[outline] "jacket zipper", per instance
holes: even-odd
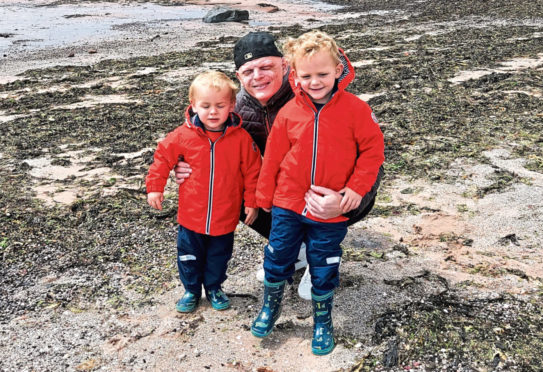
[[[312,156],[311,173],[310,177],[311,185],[315,185],[315,180],[316,166],[318,147],[318,136],[319,116],[322,109],[317,112],[309,105],[310,110],[311,109],[315,116],[314,125],[313,141]],[[307,206],[305,206],[302,212],[302,216],[306,216],[307,212]]]
[[[323,105],[319,111],[315,111],[312,104],[307,102],[308,97],[302,93],[304,101],[315,115],[314,125],[313,144],[313,149],[311,171],[311,185],[315,184],[316,165],[318,148],[318,134],[319,118],[320,114],[326,105],[330,102],[337,92],[336,90],[331,96],[329,100]],[[306,217],[307,211],[307,205],[303,208],[302,215]]]
[[[208,207],[207,212],[205,234],[209,235],[210,231],[210,227],[212,214],[213,202],[213,193],[214,179],[215,157],[215,144],[224,136],[224,132],[214,143],[208,138],[210,145],[210,171],[209,182],[208,203]]]

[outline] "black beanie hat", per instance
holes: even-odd
[[[236,70],[246,62],[263,57],[272,56],[282,57],[283,56],[275,44],[275,39],[272,34],[265,32],[251,32],[244,36],[237,41],[234,47],[234,59]]]

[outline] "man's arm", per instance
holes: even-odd
[[[352,219],[356,222],[365,217],[371,208],[368,207],[373,204],[375,198],[384,172],[383,167],[381,166],[375,182],[369,191],[363,197],[358,207],[348,212],[343,214],[340,206],[341,201],[343,196],[339,192],[320,186],[311,186],[311,189],[306,193],[305,198],[309,212],[314,216],[323,219],[328,219],[337,217],[343,215],[349,218],[349,225]]]
[[[249,225],[255,221],[258,215],[258,209],[256,201],[256,190],[258,178],[261,166],[261,157],[260,152],[256,144],[248,133],[243,129],[239,129],[244,132],[244,140],[242,141],[241,154],[241,171],[243,176],[244,188],[244,196],[243,194],[245,212],[247,216],[246,220],[244,222]]]

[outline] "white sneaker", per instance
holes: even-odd
[[[256,278],[259,282],[263,282],[265,277],[265,273],[263,268],[261,267],[256,273]]]
[[[263,282],[265,277],[265,273],[263,268],[261,268],[257,270],[256,274],[256,278],[259,282]],[[295,266],[295,271],[307,267],[307,261],[296,261]]]
[[[311,276],[309,270],[309,266],[306,266],[306,269],[303,276],[302,276],[298,289],[298,294],[300,298],[307,300],[311,300],[311,287],[312,289]]]
[[[304,243],[302,243],[300,248],[299,255],[298,254],[297,260],[295,264],[295,271],[296,271],[307,266],[306,249],[306,244]]]

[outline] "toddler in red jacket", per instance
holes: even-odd
[[[238,222],[243,198],[247,217],[244,222],[251,225],[259,214],[254,194],[261,164],[260,151],[250,136],[241,126],[241,118],[233,112],[237,88],[236,84],[222,72],[210,71],[196,76],[189,89],[190,106],[186,110],[184,124],[168,134],[158,145],[146,179],[147,198],[149,206],[162,210],[163,192],[170,173],[181,157],[191,165],[192,173],[179,187],[178,216],[179,226],[177,244],[177,260],[179,275],[186,291],[176,305],[177,311],[185,313],[194,311],[200,300],[203,284],[206,296],[215,310],[224,310],[230,306],[230,301],[221,288],[226,276],[227,265],[232,255],[234,231]]]
[[[265,337],[271,332],[281,310],[281,304],[285,283],[294,274],[294,264],[302,242],[306,243],[306,253],[311,275],[314,322],[312,345],[312,353],[319,355],[329,354],[334,347],[333,330],[331,313],[334,290],[339,285],[339,267],[342,251],[340,245],[347,232],[346,217],[342,215],[328,220],[319,219],[308,212],[304,196],[312,185],[323,186],[342,193],[343,197],[340,205],[345,213],[359,206],[362,198],[376,181],[380,167],[384,160],[384,143],[382,133],[369,106],[356,96],[346,91],[346,86],[354,79],[354,69],[343,52],[331,37],[321,31],[312,31],[286,42],[283,48],[291,66],[290,82],[296,96],[279,111],[275,120],[266,146],[275,150],[266,152],[258,181],[256,196],[258,206],[272,212],[272,226],[268,245],[265,250],[264,267],[265,273],[264,304],[251,329],[254,336]]]

